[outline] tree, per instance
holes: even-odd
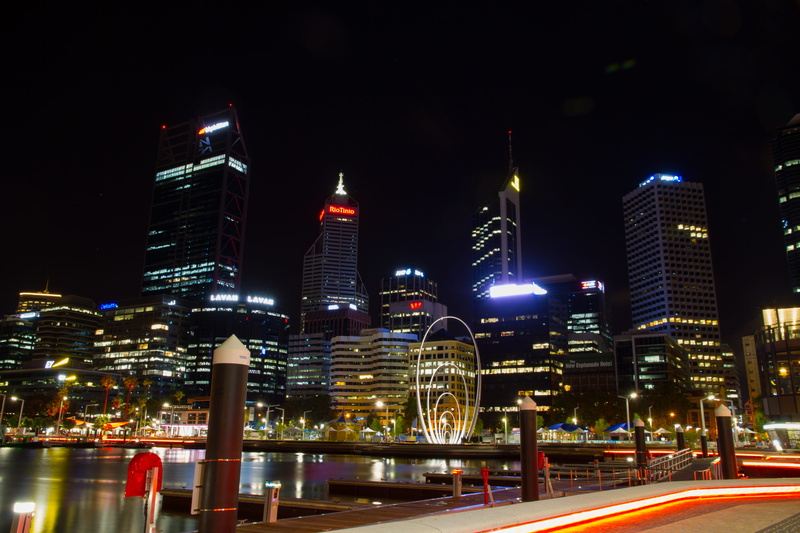
[[[108,375],[104,375],[100,380],[101,386],[105,389],[105,393],[103,407],[103,414],[107,414],[107,406],[108,400],[109,390],[117,385],[116,380],[112,377]]]
[[[177,403],[180,404],[182,400],[185,396],[185,394],[184,392],[179,390],[174,393],[174,395],[173,395]]]
[[[130,398],[132,390],[138,386],[138,378],[134,375],[128,375],[123,378],[123,383],[126,388],[126,392],[125,411],[127,416],[130,416],[131,411],[130,402]]]

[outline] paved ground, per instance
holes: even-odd
[[[796,497],[764,497],[760,499],[710,499],[699,502],[680,502],[616,517],[599,520],[583,525],[559,529],[559,533],[598,533],[602,532],[625,533],[643,532],[652,533],[711,533],[715,532],[736,533],[794,533],[800,531],[800,500]]]

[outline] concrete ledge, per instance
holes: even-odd
[[[756,479],[685,481],[625,488],[535,502],[524,502],[498,507],[473,510],[455,511],[408,520],[378,523],[373,525],[337,530],[361,533],[406,533],[411,530],[417,533],[472,533],[496,530],[603,508],[614,505],[629,504],[645,499],[663,497],[680,497],[680,493],[686,493],[687,497],[700,497],[703,493],[693,494],[693,489],[735,489],[739,491],[749,488],[783,487],[798,491],[800,498],[800,478],[783,479]],[[537,531],[535,523],[524,531]]]

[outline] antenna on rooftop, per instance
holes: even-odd
[[[512,141],[512,130],[508,130],[508,140],[509,162],[509,173],[512,172],[513,168]]]

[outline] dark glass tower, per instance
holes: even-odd
[[[772,149],[778,193],[779,205],[790,276],[791,287],[794,293],[800,293],[800,114],[796,114],[786,126],[778,130],[772,145]]]
[[[205,301],[209,295],[236,293],[240,287],[244,236],[249,184],[249,161],[235,109],[230,108],[171,127],[163,127],[159,147],[142,286],[142,295],[169,294],[196,301]]]

